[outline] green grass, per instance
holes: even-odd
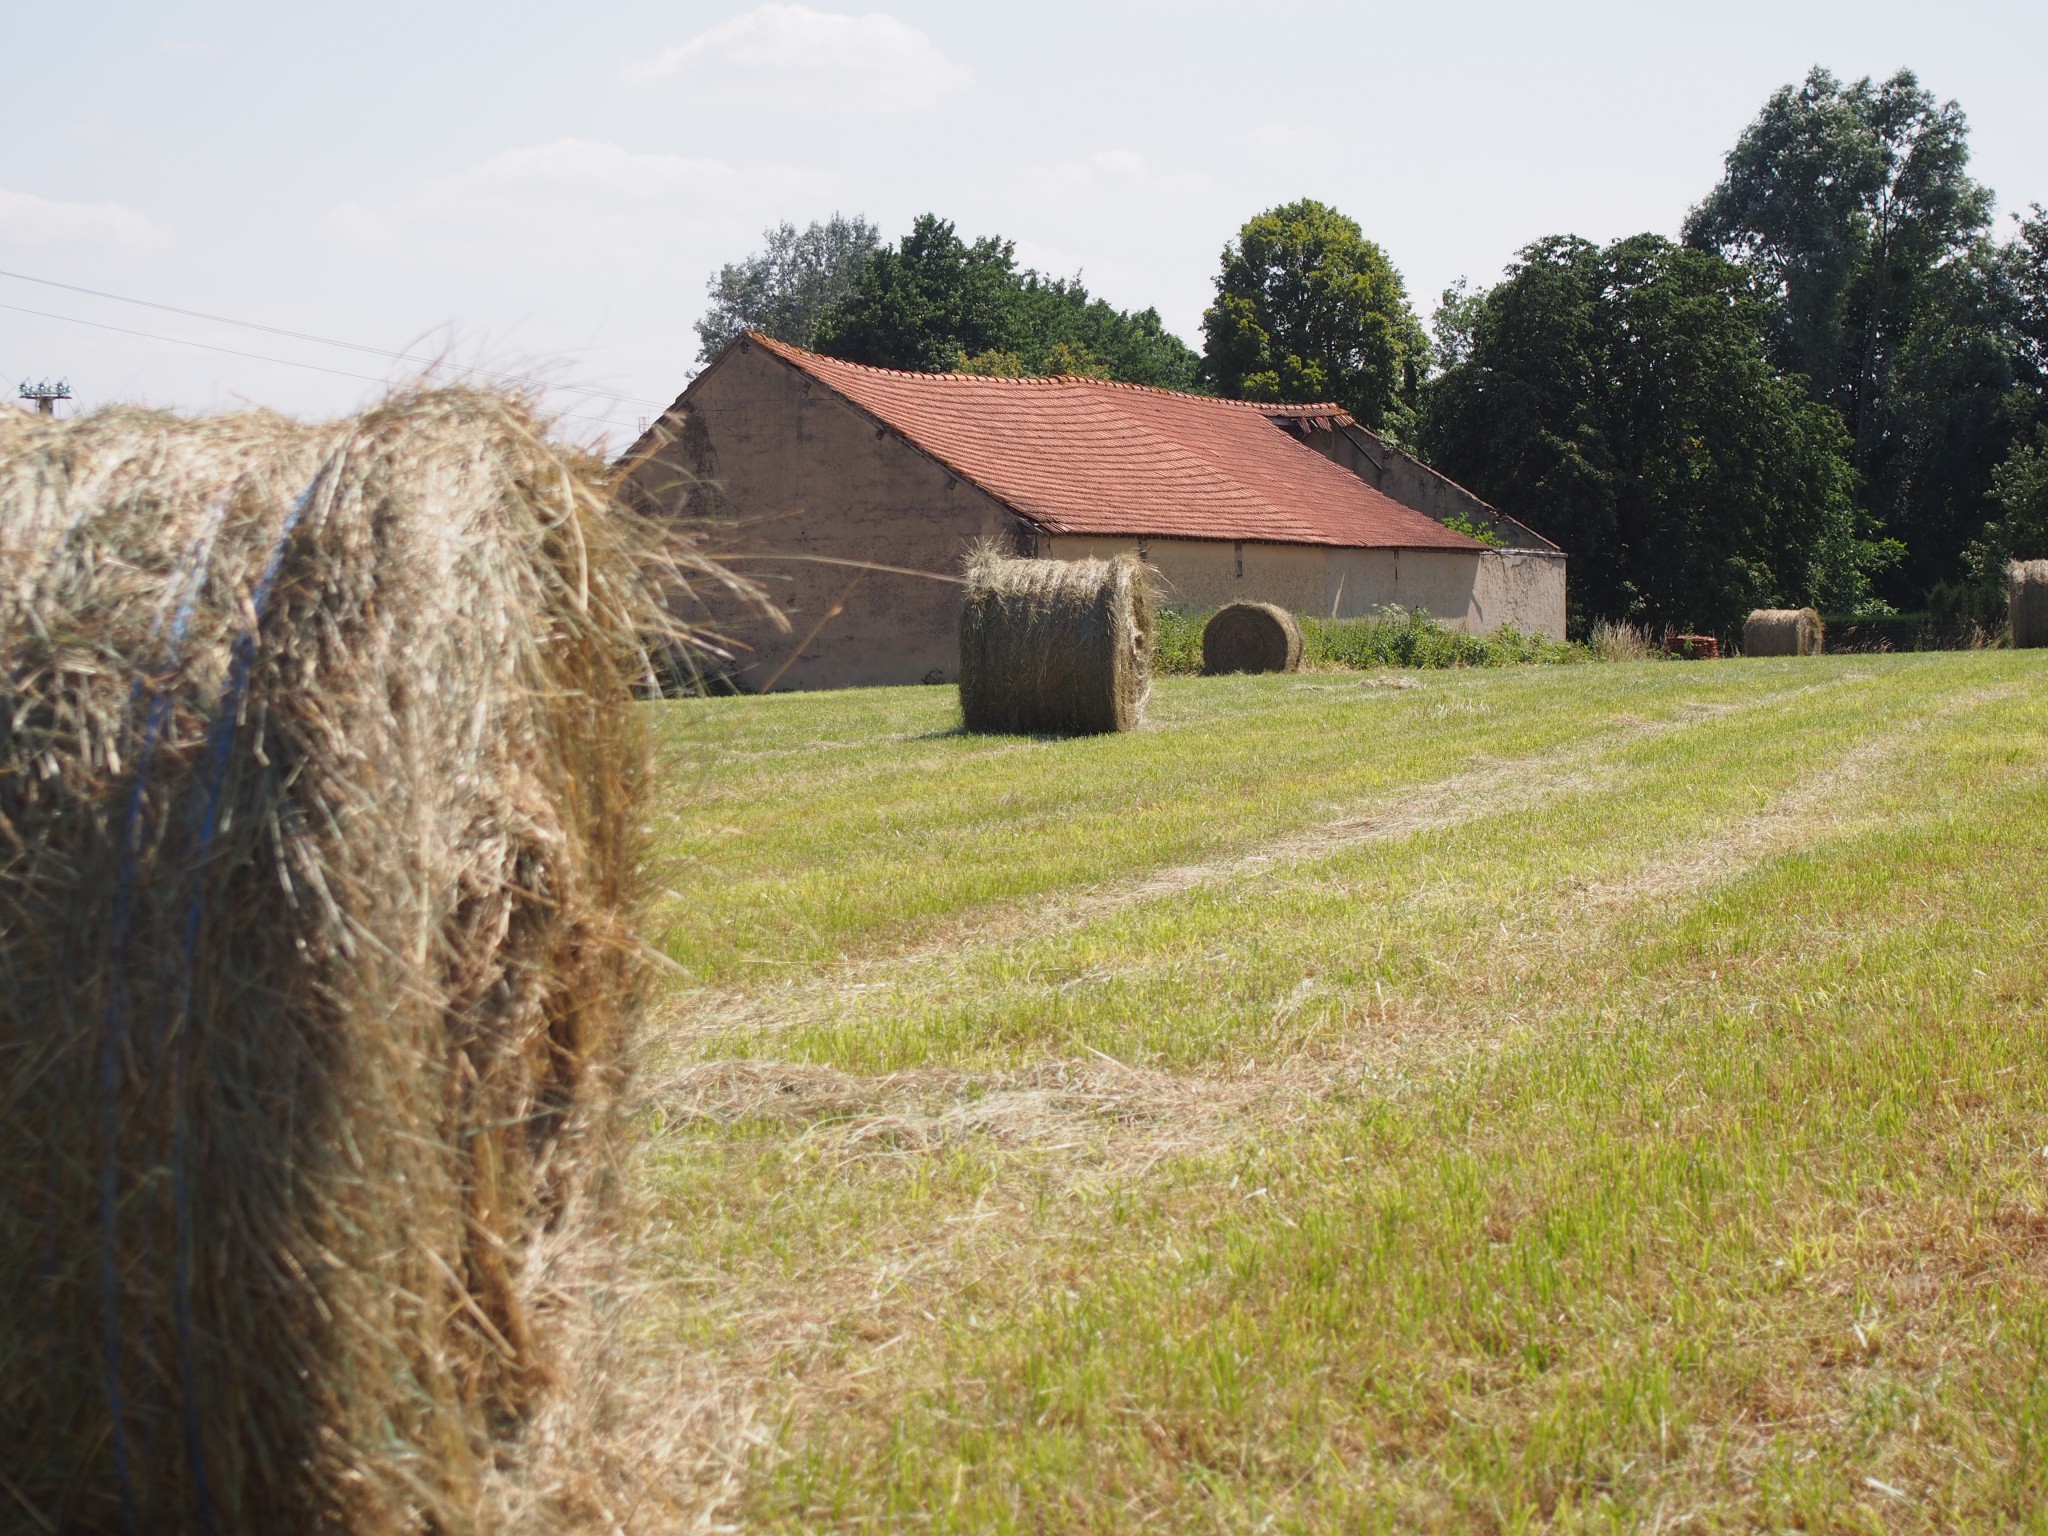
[[[1451,629],[1422,611],[1390,606],[1369,617],[1341,620],[1302,616],[1303,664],[1309,670],[1478,667],[1587,661],[1593,654],[1582,645],[1521,633],[1510,625],[1484,636]],[[1153,670],[1164,675],[1199,675],[1202,671],[1202,632],[1210,614],[1167,609],[1157,615]]]
[[[657,1220],[643,1249],[645,1349],[728,1392],[740,1478],[720,1514],[759,1529],[1111,1530],[2048,1529],[2048,966],[2038,872],[2048,865],[2048,657],[1985,653],[1161,682],[1146,731],[1080,743],[962,737],[940,689],[656,705],[672,764],[663,945],[693,976],[675,997],[641,1171]]]

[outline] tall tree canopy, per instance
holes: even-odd
[[[874,249],[857,272],[845,295],[822,316],[813,338],[819,351],[870,365],[920,371],[968,370],[1017,376],[1067,372],[1179,388],[1193,384],[1198,360],[1186,344],[1166,331],[1156,310],[1125,312],[1090,296],[1079,279],[1052,279],[1016,267],[1013,242],[992,236],[967,243],[949,222],[927,213],[896,246]]]
[[[1990,474],[2033,412],[2024,395],[2014,395],[2016,298],[2010,256],[1988,242],[1992,195],[1968,175],[1968,122],[1956,102],[1940,103],[1905,70],[1880,84],[1866,78],[1847,85],[1816,67],[1801,86],[1778,90],[1726,158],[1724,178],[1687,220],[1686,241],[1744,264],[1769,299],[1771,355],[1781,368],[1807,376],[1812,394],[1841,412],[1868,508],[1910,551],[1891,587],[1894,599],[1916,604],[1933,582],[1953,571],[1963,547],[1990,513]]]
[[[1268,209],[1245,224],[1223,251],[1214,304],[1204,313],[1203,379],[1221,393],[1251,399],[1293,402],[1335,401],[1368,427],[1406,437],[1427,342],[1409,303],[1404,283],[1379,246],[1366,238],[1357,222],[1312,199]]]
[[[1028,373],[1100,373],[1102,377],[1183,390],[1195,387],[1199,365],[1198,355],[1179,337],[1166,330],[1156,307],[1134,312],[1119,311],[1104,300],[1091,297],[1079,279],[1046,278],[1032,271],[1024,275],[1016,318],[1015,345]]]
[[[2024,382],[2039,396],[2048,385],[2048,210],[2035,203],[2028,218],[2018,218],[2016,236],[2004,254],[2016,296],[2017,318],[2016,356]]]
[[[1726,630],[1754,605],[1815,603],[1838,611],[1862,597],[1865,568],[1882,561],[1882,552],[1858,539],[1845,431],[1836,411],[1808,399],[1802,381],[1779,372],[1766,356],[1767,311],[1738,270],[1719,257],[1645,234],[1599,248],[1581,239],[1555,236],[1526,248],[1501,285],[1480,294],[1452,295],[1438,318],[1441,374],[1428,385],[1420,441],[1431,463],[1556,539],[1568,552],[1573,625],[1603,618]]]
[[[1967,615],[1995,622],[2003,605],[2003,578],[2007,561],[2048,559],[2048,427],[2040,427],[2033,442],[2022,441],[1992,475],[1993,497],[1999,514],[1986,524],[1968,550],[1968,585],[1978,590],[1954,595],[1962,599],[1955,605]]]
[[[1962,579],[1936,588],[1934,607],[1995,625],[2004,612],[2003,575],[2007,561],[2048,558],[2048,424],[2041,424],[2030,435],[2018,435],[2007,458],[1991,474],[1991,492],[1994,514],[1968,546]],[[2031,393],[2037,420],[2048,423],[2048,322],[2048,211],[2036,204],[2003,254],[2015,292],[2018,317],[2014,356],[2024,389]]]
[[[741,261],[723,266],[708,284],[713,304],[695,326],[700,339],[700,361],[709,361],[742,332],[751,329],[801,347],[811,347],[819,315],[849,292],[864,262],[879,244],[878,230],[862,217],[847,218],[835,212],[828,222],[813,222],[801,231],[787,221],[764,232],[765,248]]]
[[[951,222],[926,213],[895,247],[880,246],[862,264],[848,293],[824,315],[815,337],[820,351],[871,366],[917,371],[946,371],[962,356],[1003,349],[1013,333],[1019,281],[1014,264],[1014,243],[994,236],[963,242]]]

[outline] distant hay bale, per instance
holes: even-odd
[[[971,731],[1071,735],[1127,731],[1137,726],[1148,691],[1153,615],[1150,581],[1140,561],[1128,555],[1109,560],[1014,559],[982,552],[970,560],[961,622],[959,688],[966,728]]]
[[[646,741],[628,697],[654,610],[639,526],[614,509],[597,465],[560,453],[522,402],[483,392],[414,390],[344,423],[308,428],[266,413],[195,420],[123,408],[63,421],[0,417],[0,1060],[0,1504],[53,1530],[398,1533],[565,1528],[535,1490],[540,1443],[569,1446],[577,1431],[575,1304],[609,1200],[605,1155],[640,971],[631,930]]]
[[[2035,648],[2048,646],[2048,560],[2011,561],[2006,572],[2010,639],[2015,648]]]
[[[1218,610],[1205,625],[1202,641],[1205,674],[1291,672],[1299,669],[1302,651],[1301,633],[1294,615],[1286,609],[1271,603],[1234,602]]]
[[[1824,641],[1824,627],[1819,613],[1811,607],[1796,609],[1760,609],[1751,611],[1745,623],[1743,634],[1743,653],[1753,657],[1804,656],[1821,654]]]

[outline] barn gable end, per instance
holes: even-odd
[[[986,538],[1014,550],[1028,537],[1029,526],[986,493],[959,478],[864,411],[764,347],[742,341],[696,378],[663,420],[661,435],[643,440],[629,457],[632,492],[639,505],[702,522],[709,547],[763,589],[786,628],[724,593],[699,593],[679,602],[679,617],[711,627],[730,642],[731,661],[719,667],[747,691],[848,687],[955,678],[957,669],[958,575],[969,547]]]

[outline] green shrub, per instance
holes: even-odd
[[[1194,675],[1202,672],[1202,634],[1210,613],[1164,609],[1156,611],[1152,664],[1153,671],[1158,674]]]
[[[1307,669],[1432,668],[1575,662],[1594,659],[1584,646],[1521,633],[1510,625],[1484,637],[1451,629],[1424,611],[1388,606],[1370,617],[1340,620],[1302,617],[1303,665]],[[1201,636],[1209,614],[1164,610],[1157,615],[1152,669],[1159,674],[1200,674],[1202,667]]]

